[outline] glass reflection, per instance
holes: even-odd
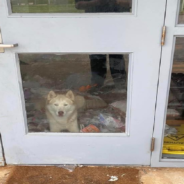
[[[14,13],[96,13],[121,12],[131,12],[132,2],[132,0],[11,0],[11,5],[13,14]]]
[[[128,57],[128,55],[112,54],[95,54],[91,55],[83,54],[64,54],[60,55],[52,54],[19,54],[20,64],[27,116],[28,128],[29,132],[67,132],[74,133],[78,132],[85,133],[120,133],[125,132],[126,112],[127,90]]]
[[[181,0],[180,3],[180,7],[179,14],[178,23],[180,24],[184,24],[184,0]]]
[[[184,157],[184,37],[177,37],[176,40],[174,56],[174,59],[172,68],[171,81],[169,93],[169,97],[167,111],[166,124],[164,136],[163,152],[163,158],[174,158],[183,159]]]

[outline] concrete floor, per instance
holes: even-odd
[[[135,177],[139,177],[139,184],[184,184],[184,168],[159,168],[141,167],[137,167],[135,168],[139,170],[139,174]],[[11,174],[16,167],[12,166],[8,166],[4,167],[1,167],[0,170],[0,184],[6,184],[8,179],[11,175]],[[115,184],[118,181],[114,181]],[[99,168],[97,167],[96,167],[97,169]],[[16,184],[18,184],[17,181]],[[128,166],[127,168],[129,168]],[[53,184],[55,184],[54,182]]]

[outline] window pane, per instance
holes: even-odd
[[[90,55],[86,54],[64,54],[60,55],[56,54],[19,54],[21,75],[26,107],[28,128],[28,132],[59,132],[104,133],[120,133],[125,132],[126,113],[127,91],[128,55],[118,54],[94,54]]]
[[[132,0],[11,0],[11,5],[13,14],[14,13],[101,13],[116,12],[114,13],[127,12],[131,12],[132,2]]]
[[[168,105],[167,112],[166,125],[164,139],[163,154],[163,158],[175,158],[184,159],[184,37],[178,37],[177,39],[176,37],[176,42],[174,55],[174,59],[172,68],[171,81],[169,95]]]
[[[180,10],[179,15],[178,23],[180,24],[184,24],[184,0],[181,0],[180,5],[180,9],[179,12]]]

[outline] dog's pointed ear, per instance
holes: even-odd
[[[48,95],[47,94],[47,99],[50,100],[55,97],[56,97],[56,93],[54,91],[50,91]]]
[[[73,92],[71,90],[66,93],[66,97],[72,100],[73,102],[75,98],[75,97]]]

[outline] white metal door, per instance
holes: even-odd
[[[11,13],[11,7],[10,2],[4,0],[0,2],[1,11],[0,16],[1,28],[3,43],[8,44],[18,43],[20,46],[9,49],[5,49],[5,53],[0,53],[0,97],[0,122],[1,132],[6,160],[7,164],[117,164],[150,165],[150,159],[151,153],[150,148],[154,121],[154,117],[160,56],[161,50],[161,35],[164,18],[165,5],[166,0],[136,0],[132,1],[132,13],[89,13],[85,14],[79,13],[36,14],[32,13]],[[106,53],[111,54],[129,54],[129,64],[126,129],[125,133],[103,133],[99,134],[91,133],[87,134],[75,133],[29,133],[27,127],[27,121],[25,107],[25,103],[22,86],[22,80],[20,74],[20,65],[18,56],[20,54],[28,53],[85,54],[102,54]],[[22,2],[20,8],[26,4]]]
[[[164,137],[164,133],[166,121],[168,121],[168,113],[167,109],[169,109],[169,104],[171,95],[173,94],[171,89],[172,85],[171,79],[172,73],[181,74],[184,72],[182,66],[184,49],[183,47],[184,39],[183,41],[184,33],[183,8],[183,0],[175,1],[169,0],[167,1],[165,27],[166,25],[166,34],[165,45],[163,46],[161,60],[161,64],[159,80],[158,93],[157,103],[156,107],[156,111],[155,124],[153,137],[155,138],[155,148],[152,154],[152,158],[151,165],[154,167],[184,167],[184,161],[181,157],[181,154],[178,158],[164,158],[162,154],[163,141]],[[175,93],[174,96],[179,97],[179,93]],[[182,117],[178,118],[182,124]],[[171,143],[176,140],[170,140]],[[175,59],[177,55],[178,59]],[[182,147],[183,143],[180,143]],[[178,103],[182,103],[182,101]],[[177,124],[177,118],[176,121]],[[174,151],[173,154],[174,156]]]

